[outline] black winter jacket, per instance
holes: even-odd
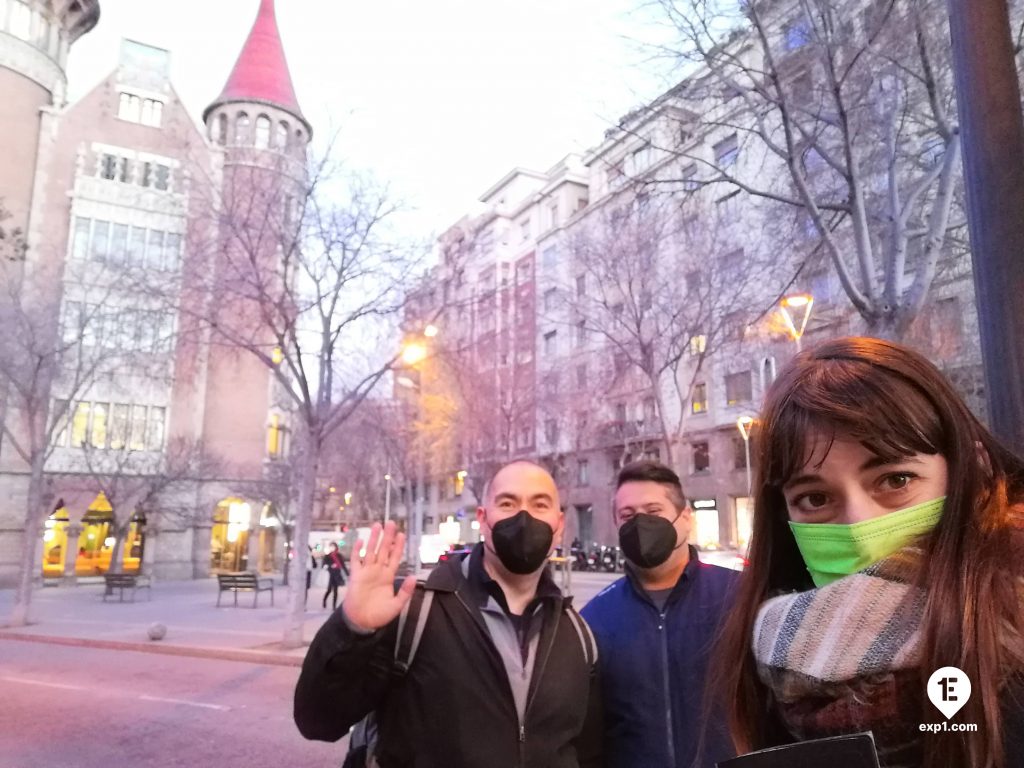
[[[505,667],[472,596],[458,559],[441,564],[429,577],[425,586],[436,594],[412,668],[403,676],[396,676],[392,664],[398,621],[371,635],[358,635],[348,628],[339,609],[318,632],[306,656],[295,692],[294,717],[300,731],[308,739],[336,741],[372,710],[377,713],[379,732],[378,760],[382,768],[597,768],[603,765],[600,698],[595,671],[589,667],[580,638],[568,615],[572,598],[552,597],[543,600],[543,622],[530,686],[524,722],[520,724]]]

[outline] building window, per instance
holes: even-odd
[[[68,438],[68,414],[69,402],[66,400],[58,400],[53,401],[51,408],[51,421],[52,425],[51,434],[52,444],[55,446],[66,446]]]
[[[726,399],[727,405],[731,406],[744,403],[749,403],[752,399],[752,373],[748,370],[740,372],[726,375],[725,380]]]
[[[80,448],[85,445],[88,436],[89,426],[90,404],[86,402],[77,402],[73,412],[71,424],[71,440],[70,444],[72,448]]]
[[[544,432],[545,430],[545,439],[548,446],[554,446],[557,442],[558,434],[557,421],[554,419],[547,419],[545,422]]]
[[[586,295],[586,274],[576,276],[576,293],[577,297],[582,297]]]
[[[154,185],[156,189],[163,191],[168,190],[170,185],[170,169],[168,166],[161,164],[154,164]]]
[[[643,407],[644,423],[651,427],[653,427],[657,421],[657,404],[655,398],[651,397],[645,399],[643,402]]]
[[[681,175],[683,190],[689,192],[697,191],[700,187],[700,183],[697,179],[697,165],[691,163],[682,170]]]
[[[557,228],[560,224],[560,215],[559,204],[556,202],[550,206],[549,210],[550,212],[551,228]]]
[[[162,121],[163,102],[152,99],[146,99],[142,102],[141,113],[141,123],[146,126],[160,128]]]
[[[653,163],[653,149],[650,144],[646,144],[633,152],[631,157],[632,167],[632,172],[637,175],[648,169]]]
[[[734,468],[738,470],[747,468],[747,442],[740,437],[733,437]]]
[[[141,104],[142,100],[137,96],[126,93],[120,93],[118,117],[121,119],[133,122],[139,122],[141,115]]]
[[[589,471],[589,460],[584,459],[577,462],[577,476],[576,478],[578,487],[584,487],[589,486],[590,482]]]
[[[118,264],[124,264],[126,260],[128,252],[128,241],[129,229],[128,225],[115,223],[113,226],[111,247],[110,250],[113,263]]]
[[[576,347],[581,347],[585,346],[587,338],[587,331],[585,321],[581,320],[576,324]]]
[[[92,405],[91,410],[91,416],[90,443],[92,447],[100,449],[106,448],[108,437],[108,411],[109,405],[97,403]]]
[[[145,263],[146,245],[146,228],[133,227],[130,234],[128,250],[128,262],[140,266]]]
[[[235,131],[235,145],[246,145],[249,141],[250,123],[250,119],[247,113],[243,112],[239,112],[236,118]]]
[[[216,123],[216,143],[222,146],[227,144],[228,133],[228,119],[226,114],[222,113],[218,115]]]
[[[129,420],[130,408],[129,404],[117,403],[112,405],[112,412],[109,439],[109,448],[116,450],[123,450],[126,446],[128,442],[129,432]]]
[[[123,157],[119,158],[118,169],[118,180],[123,183],[132,183],[133,164],[132,161]]]
[[[625,373],[629,365],[628,357],[623,351],[616,351],[613,356],[613,367],[614,373],[618,376]]]
[[[268,149],[270,145],[271,121],[266,115],[259,115],[256,120],[255,127],[255,145],[257,149]]]
[[[284,452],[285,431],[280,414],[270,414],[270,424],[267,428],[266,439],[266,452],[268,456],[275,458],[282,456]]]
[[[544,354],[548,356],[556,354],[557,350],[557,331],[550,331],[544,335]]]
[[[161,259],[163,252],[165,232],[157,230],[149,230],[147,250],[148,257],[147,266],[153,269],[162,269]]]
[[[694,334],[689,341],[691,355],[695,356],[700,356],[706,351],[707,343],[707,336],[704,334]]]
[[[99,165],[100,177],[107,180],[116,180],[118,173],[118,160],[117,156],[110,154],[102,154]]]
[[[783,31],[784,37],[784,46],[786,51],[795,51],[805,46],[811,42],[812,38],[812,32],[809,20],[802,16],[791,21],[785,26]]]
[[[698,383],[694,385],[693,392],[691,399],[691,411],[695,414],[703,413],[708,410],[707,387],[706,383]]]
[[[544,308],[546,312],[554,312],[557,306],[557,288],[550,288],[544,292]]]
[[[72,259],[77,260],[85,260],[89,254],[89,245],[91,225],[91,219],[75,216],[74,231],[72,249]]]
[[[109,250],[110,223],[105,221],[95,221],[94,224],[91,243],[91,258],[95,260],[102,261],[106,260]]]
[[[531,232],[530,227],[530,223],[529,219],[525,219],[520,222],[521,240],[524,242],[530,239]]]
[[[22,40],[27,42],[31,40],[32,13],[28,5],[18,0],[14,0],[10,7],[10,15],[8,29],[12,35]],[[0,3],[0,11],[4,8]]]
[[[733,133],[725,139],[715,144],[713,149],[716,165],[720,168],[725,168],[730,167],[736,164],[738,157],[739,150],[737,134]]]
[[[689,295],[697,292],[700,290],[702,283],[702,273],[698,270],[689,271],[685,276],[685,280],[686,290]]]
[[[549,273],[555,270],[557,266],[557,248],[552,246],[543,250],[541,257],[543,270]]]
[[[148,421],[146,437],[147,450],[152,451],[158,451],[162,450],[164,442],[165,422],[165,415],[166,409],[162,407],[150,407],[148,410]]]
[[[284,151],[288,149],[289,137],[289,127],[287,122],[283,121],[278,123],[277,130],[277,136],[275,144],[279,150]]]
[[[710,462],[709,443],[705,441],[697,442],[691,444],[692,454],[692,470],[694,474],[706,473],[710,471]]]
[[[181,246],[181,235],[174,233],[167,233],[164,248],[164,269],[171,271],[177,270],[179,266]]]
[[[585,389],[587,385],[587,364],[579,364],[576,368],[576,384],[578,389]]]
[[[147,409],[145,405],[132,405],[132,413],[129,444],[129,449],[135,451],[144,451],[146,447]]]

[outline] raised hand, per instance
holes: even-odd
[[[345,616],[351,624],[366,630],[375,630],[385,626],[397,617],[414,592],[416,580],[414,575],[406,577],[398,593],[394,592],[394,582],[404,549],[406,537],[404,533],[397,533],[395,522],[388,522],[383,528],[379,523],[374,524],[365,547],[365,557],[359,557],[364,545],[361,540],[354,546],[350,562],[350,578],[342,608]]]

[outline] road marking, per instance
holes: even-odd
[[[140,695],[139,700],[190,706],[221,711],[229,711],[232,707],[221,705],[169,698]],[[22,678],[10,677],[5,676],[0,679],[5,682],[40,686],[65,690],[82,691],[90,690],[87,687]],[[125,695],[115,691],[108,691],[108,693]]]
[[[223,711],[229,711],[230,707],[227,706],[176,699],[143,695],[138,697],[141,700],[155,702],[176,704],[216,710]]]
[[[7,677],[3,677],[2,680],[6,682],[17,683],[29,685],[35,685],[67,690],[84,691],[86,687],[66,684],[20,678]]]

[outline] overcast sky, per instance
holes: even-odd
[[[605,128],[625,112],[659,93],[667,80],[644,66],[635,41],[650,34],[631,11],[636,0],[277,0],[278,19],[298,98],[319,139],[338,131],[342,154],[391,183],[420,211],[418,227],[440,232],[470,208],[473,200],[515,165],[546,170],[567,153],[598,144]],[[74,46],[69,66],[71,98],[81,96],[115,67],[120,37],[128,37],[172,51],[172,80],[194,117],[220,92],[254,19],[260,0],[103,0],[101,24]]]

